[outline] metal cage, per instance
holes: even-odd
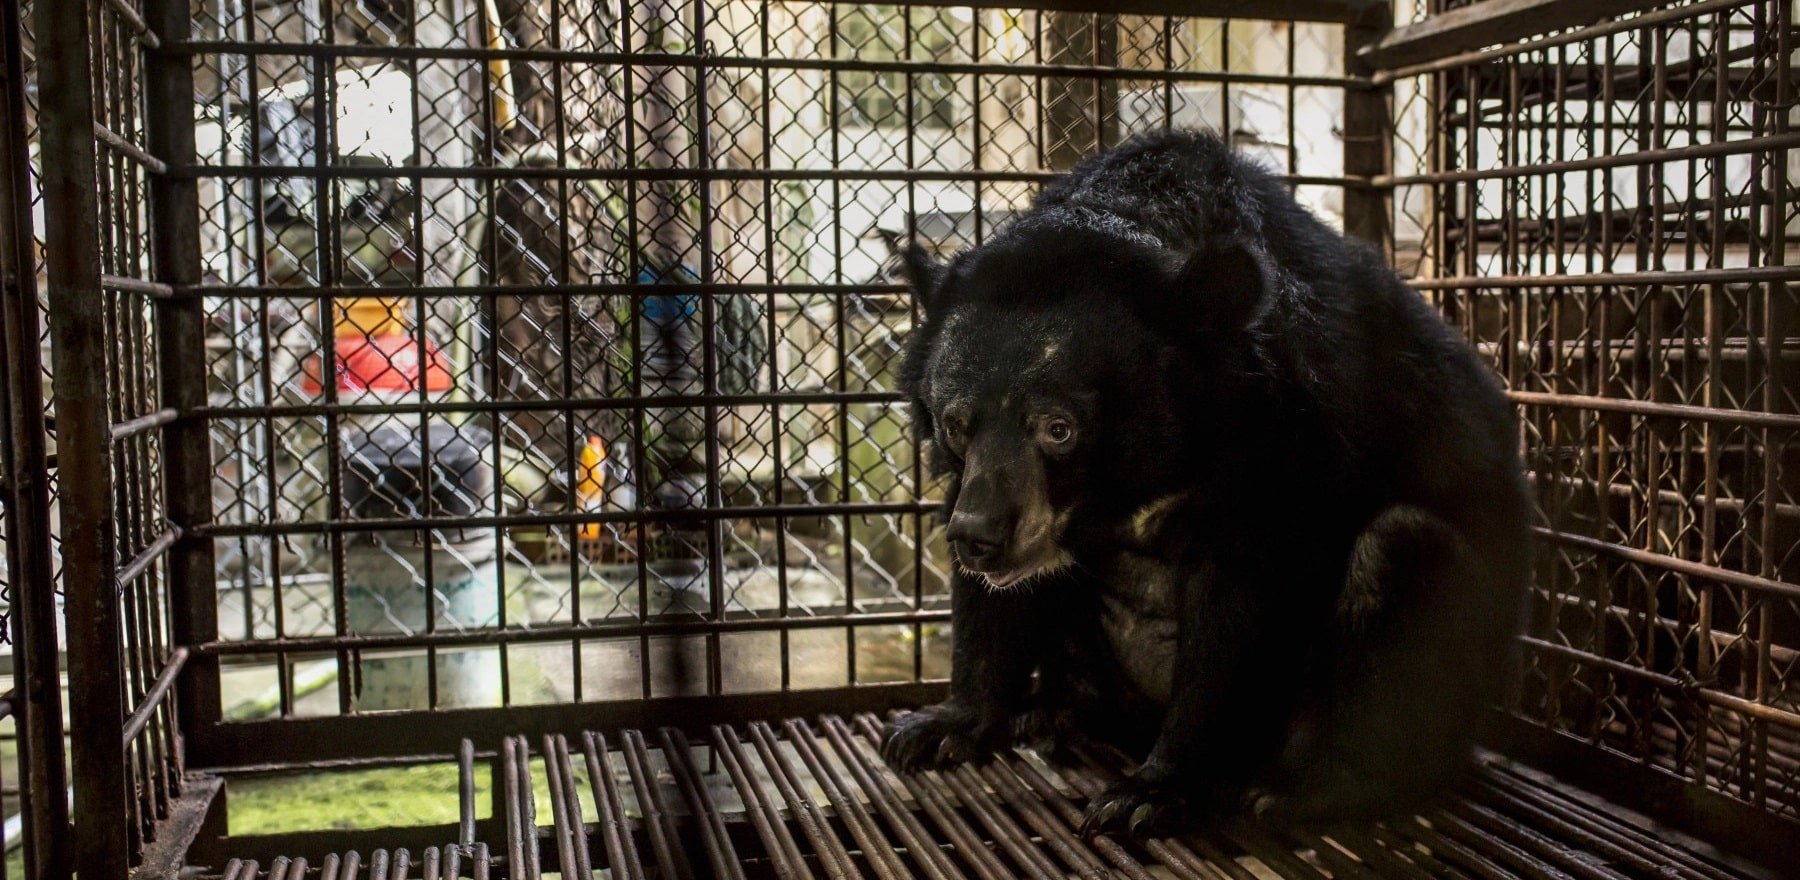
[[[613,871],[610,876],[1252,876],[1559,877],[1755,877],[1757,869],[1698,841],[1781,868],[1800,814],[1800,393],[1796,393],[1796,29],[1793,0],[1212,1],[957,7],[764,0],[21,0],[4,4],[3,156],[4,592],[12,687],[0,702],[18,749],[0,777],[30,878],[173,876],[186,865],[233,880],[446,877]],[[1135,132],[1168,126],[1211,126],[1282,174],[1304,205],[1379,246],[1506,379],[1542,515],[1529,661],[1497,750],[1549,773],[1494,758],[1471,797],[1433,819],[1298,839],[1242,827],[1140,847],[1071,837],[1077,803],[1119,767],[1111,755],[1071,769],[1015,760],[916,779],[891,776],[866,751],[877,712],[933,700],[947,674],[948,591],[932,487],[913,452],[892,373],[915,311],[888,260],[905,239],[950,252],[990,236],[1060,169]],[[439,764],[458,767],[454,819],[404,828],[228,835],[230,785],[257,774]],[[1681,828],[1649,833],[1636,808]]]

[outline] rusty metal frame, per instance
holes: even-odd
[[[720,558],[719,522],[749,518],[843,517],[888,513],[923,518],[930,500],[734,505],[709,481],[702,505],[678,509],[443,516],[219,522],[212,507],[209,424],[376,415],[696,409],[709,428],[702,456],[715,468],[723,453],[712,428],[726,407],[897,403],[894,393],[851,389],[841,374],[822,392],[721,394],[716,350],[705,345],[700,391],[648,391],[634,368],[629,393],[487,403],[313,404],[210,405],[202,362],[207,305],[392,293],[424,310],[437,298],[496,299],[539,292],[533,285],[371,287],[336,277],[342,221],[320,215],[320,276],[308,288],[210,283],[201,276],[198,187],[223,180],[255,188],[298,177],[334,193],[338,182],[383,178],[542,183],[566,205],[572,184],[605,180],[640,198],[662,184],[697,184],[702,229],[695,294],[710,338],[722,296],[805,292],[832,298],[836,355],[846,355],[844,311],[856,297],[897,298],[904,290],[889,284],[732,284],[717,279],[708,183],[819,183],[841,210],[843,188],[869,182],[961,184],[1038,183],[1049,171],[920,169],[910,141],[903,169],[800,171],[659,162],[600,168],[420,164],[373,170],[340,163],[322,141],[307,164],[200,164],[194,155],[193,70],[198,57],[287,55],[310,64],[316,88],[339,57],[386,59],[414,71],[431,61],[576,63],[670,70],[701,83],[724,72],[825,72],[886,75],[1005,74],[1075,82],[1221,83],[1344,90],[1344,174],[1288,176],[1292,185],[1342,188],[1347,229],[1394,254],[1402,193],[1423,192],[1421,290],[1489,355],[1523,415],[1521,436],[1543,504],[1544,549],[1527,681],[1513,741],[1680,778],[1687,820],[1716,832],[1751,814],[1779,829],[1800,811],[1800,694],[1794,690],[1800,605],[1790,458],[1800,446],[1791,363],[1797,344],[1791,235],[1795,24],[1777,0],[1704,0],[1682,7],[1485,0],[1391,29],[1385,4],[1358,0],[1139,2],[1117,13],[1279,17],[1344,24],[1345,76],[1122,69],[1106,62],[1005,64],[729,57],[707,46],[704,4],[693,15],[699,43],[691,52],[447,49],[192,39],[183,0],[37,3],[43,146],[48,288],[70,671],[74,836],[64,839],[48,540],[18,511],[46,511],[43,407],[33,405],[35,295],[21,268],[29,264],[16,22],[7,22],[7,90],[6,491],[16,664],[37,676],[7,703],[27,728],[33,877],[122,878],[170,817],[201,830],[214,785],[184,786],[188,766],[225,771],[452,758],[465,737],[501,746],[500,778],[528,784],[530,741],[574,731],[749,723],[782,716],[883,710],[932,698],[938,685],[917,681],[808,691],[786,689],[789,634],[816,626],[846,630],[854,682],[854,626],[939,623],[948,616],[913,587],[913,607],[804,616],[768,615],[727,613],[717,597],[699,620],[625,622],[396,635],[333,634],[231,639],[220,636],[212,549],[219,540],[323,536],[341,613],[344,540],[378,530],[679,523],[707,532],[709,559]],[[661,635],[708,639],[707,696],[650,697],[601,703],[358,715],[344,681],[338,717],[281,719],[227,724],[219,704],[218,671],[226,659],[334,653],[343,669],[366,649],[490,647],[626,636],[643,646]],[[968,772],[955,793],[1025,865],[1128,870],[1129,855],[1067,848],[1066,806],[1023,777]],[[719,637],[753,630],[782,635],[783,691],[721,695]],[[869,809],[918,836],[875,780],[841,778],[820,752],[802,752],[863,847],[880,837]],[[1395,86],[1416,85],[1429,106],[1428,144],[1396,144]],[[555,270],[558,295],[624,296],[642,310],[643,285],[573,282],[567,256]],[[1475,810],[1429,846],[1517,849],[1476,828],[1493,817]],[[1668,197],[1665,179],[1673,167],[1709,170],[1710,192]],[[537,823],[512,816],[510,869],[538,847]],[[578,869],[589,839],[566,831],[549,852]],[[772,792],[756,828],[787,858]],[[1589,204],[1566,208],[1563,187],[1576,175],[1594,182]],[[558,808],[580,810],[568,772],[552,780]],[[621,741],[635,782],[647,745],[632,733]],[[1748,161],[1752,182],[1734,194],[1723,169]],[[707,827],[708,855],[728,852],[730,828]],[[749,754],[713,729],[728,768]],[[1394,151],[1414,146],[1424,160],[1398,173]],[[682,795],[700,800],[691,766],[679,766]],[[575,760],[570,742],[545,739],[556,762]],[[770,727],[751,727],[759,749],[780,738]],[[1026,7],[1062,11],[1093,6],[1049,0]],[[671,732],[664,752],[689,756],[690,745]],[[1729,266],[1723,251],[1741,243],[1750,257]],[[830,748],[854,736],[834,720]],[[785,732],[824,749],[802,724]],[[1579,312],[1586,334],[1559,322]],[[343,493],[332,461],[331,504]]]
[[[72,833],[52,827],[72,862],[41,867],[47,877],[72,869],[81,876],[123,878],[154,840],[182,794],[185,773],[174,694],[191,652],[172,642],[169,559],[187,533],[170,515],[192,515],[185,499],[163,495],[170,476],[191,481],[193,459],[162,444],[191,441],[169,402],[183,399],[158,383],[159,351],[198,338],[177,332],[184,305],[153,310],[151,289],[187,277],[198,251],[183,255],[179,230],[195,223],[191,200],[184,206],[166,163],[151,154],[186,144],[176,126],[182,114],[156,111],[180,106],[146,77],[172,73],[143,54],[162,43],[130,4],[110,3],[39,3],[36,8],[40,90],[46,99],[40,117],[45,204],[45,260],[57,450],[64,618],[67,632]],[[175,3],[154,10],[165,19]]]
[[[1557,3],[1556,17],[1530,20],[1531,0],[1486,0],[1396,30],[1363,56],[1383,64],[1372,81],[1420,89],[1433,115],[1416,169],[1374,177],[1379,186],[1425,193],[1423,272],[1415,282],[1489,358],[1521,412],[1521,439],[1540,499],[1540,564],[1532,630],[1522,641],[1528,671],[1507,740],[1606,791],[1649,800],[1638,766],[1682,780],[1654,796],[1691,826],[1721,835],[1755,827],[1742,844],[1773,860],[1792,846],[1775,828],[1800,820],[1793,753],[1800,729],[1794,648],[1800,636],[1800,543],[1792,477],[1800,463],[1800,422],[1792,366],[1800,338],[1796,315],[1792,181],[1795,24],[1788,4],[1710,0],[1670,7],[1623,3],[1613,10],[1638,12],[1539,37],[1552,27],[1586,22],[1600,7]]]
[[[23,8],[10,2],[0,8],[0,38],[4,47],[4,88],[0,92],[0,231],[4,238],[4,285],[0,316],[0,376],[4,377],[3,435],[0,439],[5,471],[0,476],[0,517],[4,518],[10,629],[6,636],[12,654],[14,687],[3,699],[3,709],[12,718],[19,749],[16,808],[22,819],[23,866],[30,877],[63,880],[71,874],[71,852],[67,834],[69,807],[53,558],[49,530],[52,471],[42,380],[42,318],[37,286],[38,262],[32,216],[33,190],[30,171]]]
[[[1379,241],[1387,204],[1367,183],[1384,168],[1383,98],[1363,74],[1338,76],[1196,71],[1043,61],[1033,64],[738,56],[719,52],[574,51],[554,45],[504,49],[350,45],[208,39],[171,41],[166,48],[198,59],[280,57],[317,67],[344,56],[412,66],[430,60],[476,63],[526,61],[678,70],[701,81],[717,72],[819,71],[831,75],[866,71],[914,78],[931,74],[1005,75],[1096,83],[1132,79],[1167,89],[1186,83],[1248,84],[1287,89],[1288,133],[1292,134],[1294,89],[1340,89],[1361,103],[1348,124],[1361,146],[1358,170],[1340,176],[1288,175],[1291,185],[1342,188],[1357,232]],[[1054,175],[1047,170],[935,170],[929,167],[797,170],[646,163],[614,167],[503,167],[480,155],[463,166],[405,165],[375,169],[352,166],[321,150],[304,162],[236,164],[171,163],[172,174],[185,180],[262,182],[302,177],[322,187],[379,176],[405,180],[534,181],[550,186],[601,180],[637,193],[662,183],[804,181],[835,188],[864,182],[989,184],[1042,182]],[[308,636],[201,640],[193,655],[215,665],[223,659],[260,659],[386,649],[569,643],[584,638],[695,635],[711,640],[732,632],[782,633],[784,673],[788,634],[823,627],[854,633],[854,626],[903,624],[914,627],[948,620],[942,603],[890,611],[849,608],[813,616],[738,614],[715,608],[705,620],[556,623],[531,627],[370,635],[340,632]],[[443,723],[430,731],[396,722],[390,736],[362,738],[350,732],[388,728],[387,722],[368,716],[219,724],[216,704],[183,728],[197,766],[228,766],[241,762],[344,760],[367,754],[372,739],[383,754],[444,753],[456,738],[511,723],[518,732],[556,730],[568,714],[560,707],[513,707],[501,710],[432,710]],[[330,515],[297,522],[182,522],[199,541],[317,536],[334,546],[351,537],[391,528],[504,529],[526,526],[685,524],[707,529],[722,521],[817,516],[845,518],[887,513],[920,519],[934,509],[930,500],[732,505],[716,498],[691,508],[439,516],[385,520]],[[710,386],[695,393],[643,392],[581,397],[552,394],[538,399],[367,404],[338,402],[203,405],[187,410],[199,424],[230,419],[269,425],[279,419],[398,415],[479,415],[535,411],[644,413],[646,409],[684,406],[706,410],[711,421],[721,408],[899,403],[898,394],[845,386],[840,383],[821,391],[725,394]],[[172,283],[143,289],[159,301],[259,304],[292,296],[331,297],[381,293],[419,301],[534,293],[539,289],[505,284],[466,286],[350,284],[322,273],[302,290],[269,284]],[[838,302],[837,349],[843,351],[841,310],[851,298],[898,296],[904,287],[877,283],[725,283],[712,279],[703,253],[698,280],[681,290],[700,298],[708,323],[716,296],[803,293],[827,296]],[[1360,23],[1353,46],[1374,38],[1385,25],[1367,15],[1378,3],[1258,4],[1256,15]],[[706,704],[656,699],[590,706],[587,711],[625,720],[669,710],[669,718],[702,719],[710,709],[735,717],[729,698]],[[922,698],[930,688],[862,686],[822,693],[817,697],[869,709],[893,705],[899,691]],[[641,284],[562,281],[555,288],[558,295],[642,296]],[[717,649],[710,652],[709,682],[718,681]],[[1182,4],[1181,13],[1206,14],[1211,6]],[[717,462],[721,450],[709,439],[704,455]],[[815,695],[794,693],[781,697],[810,704]],[[1226,2],[1216,12],[1249,10]]]

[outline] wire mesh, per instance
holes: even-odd
[[[1785,816],[1798,815],[1800,696],[1791,684],[1800,638],[1800,507],[1795,504],[1800,414],[1792,380],[1796,355],[1793,158],[1792,7],[1785,3],[1719,2],[1679,6],[1519,44],[1424,63],[1394,72],[1399,129],[1394,185],[1399,229],[1416,231],[1418,284],[1472,340],[1507,383],[1521,409],[1523,443],[1540,502],[1540,564],[1526,678],[1517,710],[1526,718]]]
[[[595,5],[422,4],[392,13],[341,4],[328,21],[309,7],[207,4],[187,42],[199,89],[201,227],[207,258],[209,406],[217,470],[211,538],[220,582],[218,641],[202,647],[266,690],[278,717],[771,691],[941,679],[947,674],[947,589],[941,542],[893,383],[899,342],[915,315],[886,263],[907,237],[948,252],[989,236],[1056,170],[1133,132],[1174,124],[1230,130],[1326,216],[1341,216],[1346,175],[1333,128],[1343,116],[1342,25],[909,6],[733,2]],[[365,504],[366,472],[384,469],[396,437],[421,459],[376,502]]]

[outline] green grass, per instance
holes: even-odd
[[[331,830],[453,824],[459,820],[458,773],[455,764],[433,764],[399,768],[326,772],[244,778],[228,782],[230,835],[268,834],[304,830]],[[487,790],[487,774],[478,767],[476,805],[478,818],[487,816],[491,797]]]

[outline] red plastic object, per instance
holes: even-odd
[[[418,392],[421,369],[420,342],[411,335],[403,333],[375,336],[351,335],[335,339],[337,389],[339,393],[368,391],[398,393]],[[436,392],[448,390],[452,385],[452,377],[446,362],[437,346],[427,339],[423,345],[425,391]],[[319,356],[307,358],[302,388],[310,395],[317,395],[322,391]]]

